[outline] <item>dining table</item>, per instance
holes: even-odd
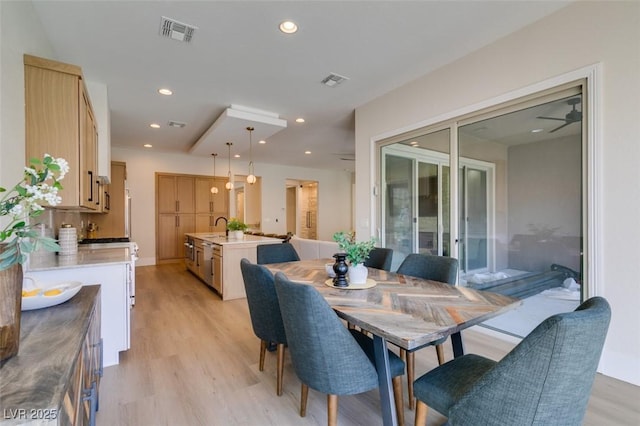
[[[463,355],[464,350],[461,331],[519,306],[522,300],[492,292],[478,290],[372,268],[368,268],[367,285],[335,288],[324,266],[328,263],[333,263],[333,259],[312,259],[263,265],[273,273],[282,272],[292,281],[302,284],[312,285],[317,289],[339,317],[373,336],[376,371],[378,375],[383,425],[397,425],[387,347],[388,342],[406,350],[415,349],[444,337],[451,336],[454,358]]]

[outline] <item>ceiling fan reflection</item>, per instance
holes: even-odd
[[[581,102],[580,98],[572,98],[567,101],[567,104],[572,106],[572,110],[564,116],[566,117],[563,118],[539,116],[536,118],[542,119],[562,121],[565,123],[557,127],[548,132],[552,133],[565,127],[576,122],[580,122],[582,118],[582,112],[576,109],[576,105]]]

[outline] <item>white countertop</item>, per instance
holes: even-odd
[[[282,239],[269,237],[245,234],[242,239],[237,239],[229,237],[226,237],[224,233],[188,233],[184,235],[219,245],[234,245],[246,243],[273,243],[282,242]]]
[[[132,262],[132,251],[128,248],[109,248],[89,249],[80,247],[77,254],[73,255],[59,255],[52,253],[48,256],[39,256],[30,260],[29,265],[24,272],[50,270],[68,268],[87,267],[99,265]]]

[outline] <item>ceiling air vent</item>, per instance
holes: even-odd
[[[191,41],[193,34],[197,27],[179,22],[175,20],[163,16],[161,19],[160,32],[161,36],[170,38],[179,41],[187,43]]]
[[[186,126],[186,123],[182,122],[174,121],[172,120],[167,122],[168,126],[178,128],[182,128]]]
[[[330,74],[330,75],[324,78],[321,82],[325,85],[329,87],[334,87],[344,82],[344,81],[350,79],[347,77],[343,76],[333,73]]]

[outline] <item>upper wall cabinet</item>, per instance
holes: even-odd
[[[63,198],[59,208],[79,208],[85,210],[100,210],[99,181],[97,171],[97,126],[90,100],[85,87],[81,67],[36,57],[25,54],[24,58],[25,70],[26,142],[26,160],[43,157],[45,153],[66,159],[71,169],[62,182],[64,189],[58,194]]]

